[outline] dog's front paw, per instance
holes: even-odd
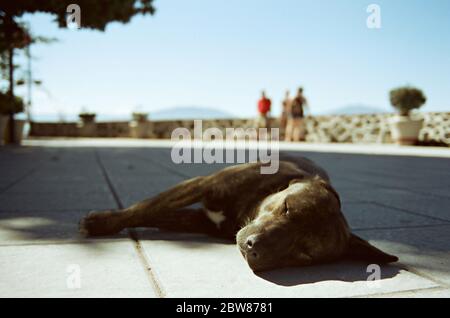
[[[80,234],[86,237],[93,236],[103,236],[116,234],[122,230],[122,228],[120,225],[120,216],[118,212],[110,211],[91,211],[84,217],[80,220],[79,225],[79,230]]]

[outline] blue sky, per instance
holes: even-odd
[[[201,106],[217,108],[239,116],[253,116],[261,89],[265,89],[274,102],[274,113],[280,112],[279,104],[287,88],[294,92],[299,85],[304,86],[313,114],[325,113],[339,107],[362,104],[389,110],[388,91],[394,87],[407,84],[422,87],[429,99],[423,111],[450,111],[450,0],[388,0],[384,1],[342,0],[156,0],[156,16],[135,17],[129,24],[110,24],[105,33],[86,30],[78,31],[59,29],[50,16],[42,14],[25,16],[35,33],[59,38],[58,44],[33,46],[35,77],[43,80],[46,91],[34,90],[34,113],[77,113],[82,108],[102,114],[128,114],[135,110],[150,112],[176,106]],[[370,29],[366,27],[367,5],[375,3],[381,7],[382,29]]]

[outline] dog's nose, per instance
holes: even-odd
[[[251,249],[254,248],[255,245],[257,240],[257,236],[256,235],[252,235],[248,237],[246,242],[247,248]]]
[[[247,257],[250,257],[254,259],[258,258],[259,254],[258,256],[257,248],[258,236],[256,235],[252,235],[247,238],[246,243],[247,253]]]

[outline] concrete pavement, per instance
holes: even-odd
[[[366,282],[370,275],[364,263],[344,262],[307,268],[284,269],[257,275],[252,273],[233,244],[198,235],[169,233],[151,229],[138,229],[130,234],[126,231],[117,236],[98,239],[82,239],[77,234],[77,222],[88,210],[115,208],[119,205],[128,205],[157,193],[189,177],[207,174],[224,166],[201,164],[176,165],[171,162],[168,144],[143,141],[91,140],[27,141],[26,147],[0,147],[0,297],[304,297],[450,297],[450,162],[447,149],[432,150],[426,157],[427,148],[418,156],[419,147],[412,151],[384,149],[377,148],[378,156],[367,150],[335,145],[331,146],[332,153],[325,152],[326,146],[309,149],[286,145],[293,155],[301,155],[311,158],[327,169],[343,201],[343,211],[354,231],[388,252],[400,256],[400,263],[381,268],[381,280]]]

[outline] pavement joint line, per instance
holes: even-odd
[[[406,264],[399,262],[398,265],[403,266],[405,269],[406,270],[416,275],[431,281],[441,286],[442,287],[449,288],[450,286],[449,284],[445,282],[435,278],[431,275],[423,273],[420,269],[416,269],[416,268]]]
[[[137,155],[133,154],[132,156],[138,159],[146,161],[149,161],[165,169],[170,172],[175,174],[185,179],[187,178],[189,179],[193,177],[178,171],[166,165],[156,161],[152,159]]]
[[[450,226],[450,222],[446,222],[448,223],[434,224],[417,225],[405,226],[386,227],[360,228],[352,228],[353,231],[363,231],[382,230],[394,230],[409,229],[428,228],[444,226]]]
[[[378,183],[374,182],[376,183],[365,181],[363,181],[359,179],[354,179],[350,177],[342,176],[340,176],[339,179],[343,179],[351,182],[355,182],[359,183],[363,185],[374,186],[378,189],[385,189],[387,188],[395,190],[399,190],[413,194],[416,194],[424,196],[432,196],[440,198],[450,199],[448,196],[432,193],[431,193],[426,190],[422,190],[428,192],[423,192],[420,190],[411,190],[411,189],[394,186],[389,185],[388,187],[385,185]]]
[[[35,172],[36,172],[38,168],[41,163],[30,169],[24,174],[22,175],[14,181],[9,184],[1,189],[0,190],[0,195],[6,193],[6,192],[17,184],[25,179],[31,175]]]
[[[438,198],[443,198],[449,200],[450,200],[450,195],[440,194],[435,193],[431,192],[435,189],[423,189],[425,190],[416,191],[412,191],[404,190],[415,194],[419,194],[427,196],[432,196]],[[450,194],[450,190],[449,188],[449,192]]]
[[[8,214],[20,212],[24,214],[43,213],[43,212],[51,214],[55,214],[69,212],[84,214],[85,214],[85,210],[83,209],[49,209],[51,210],[45,209],[35,209],[31,210],[15,209],[10,210],[6,209],[8,210],[0,210],[0,214]],[[107,209],[107,207],[103,207],[99,209]]]
[[[42,246],[65,245],[88,245],[102,243],[109,243],[122,242],[129,241],[129,237],[124,237],[124,238],[102,239],[98,239],[86,241],[80,241],[72,239],[73,240],[63,240],[57,241],[59,242],[49,240],[48,242],[44,241],[41,242],[25,243],[0,244],[0,248],[7,247],[38,246]]]
[[[396,296],[401,296],[401,294],[418,292],[427,291],[438,291],[442,290],[444,291],[448,289],[448,288],[441,286],[436,286],[434,287],[422,288],[407,290],[383,293],[379,293],[355,296],[349,298],[363,298],[381,296],[389,297],[391,296],[395,297]],[[449,292],[450,294],[450,289]]]
[[[341,198],[341,202],[344,204],[351,204],[349,205],[356,204],[364,204],[373,203],[373,201],[367,200],[346,200]]]
[[[372,167],[372,169],[367,170],[369,169],[359,166],[361,167],[352,167],[352,172],[357,172],[362,174],[366,174],[380,176],[380,175],[392,178],[404,177],[404,173],[407,173],[416,167],[407,167],[405,170],[404,166],[401,174],[398,173],[399,169],[391,170],[393,169],[389,170],[384,169],[384,167]],[[427,175],[426,173],[422,172],[422,174],[415,173],[414,177],[418,177],[422,178]],[[450,176],[450,174],[446,174],[441,171],[437,172],[438,171],[432,171],[437,175],[442,176],[443,174],[447,176]]]
[[[166,295],[158,278],[155,272],[152,268],[142,245],[139,240],[137,233],[132,229],[128,229],[129,236],[135,243],[135,248],[140,259],[144,267],[148,274],[149,279],[156,294],[159,298],[164,298]]]
[[[405,213],[410,214],[417,216],[423,217],[437,221],[442,222],[440,225],[450,224],[450,220],[438,218],[433,216],[431,216],[417,212],[411,211],[401,208],[383,204],[375,201],[368,200],[354,201],[350,201],[342,200],[343,205],[344,204],[371,204],[398,211]],[[410,227],[412,226],[408,226],[406,227]]]
[[[417,216],[425,217],[426,218],[441,222],[445,223],[450,224],[450,220],[439,218],[440,217],[431,216],[417,212],[412,211],[402,208],[396,207],[389,205],[388,205],[374,201],[371,201],[372,204],[377,205],[382,207],[400,211],[405,213]]]
[[[162,287],[154,272],[139,240],[134,230],[128,228],[128,233],[130,238],[133,242],[134,247],[140,260],[142,265],[143,265],[150,283],[154,291],[159,298],[165,297]],[[109,176],[107,171],[102,162],[99,154],[97,150],[94,150],[96,160],[102,172],[106,182],[116,202],[116,204],[119,209],[123,209],[124,207],[119,197]]]

